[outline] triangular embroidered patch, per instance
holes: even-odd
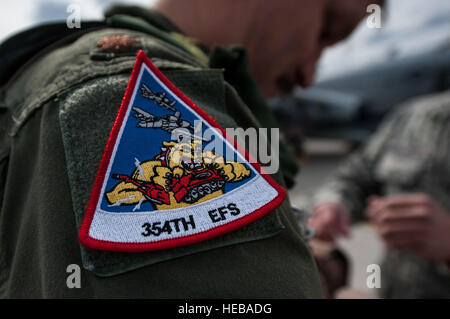
[[[166,249],[200,242],[240,228],[264,216],[281,204],[285,196],[285,190],[274,182],[270,177],[262,172],[259,164],[246,160],[250,156],[239,147],[213,119],[184,95],[152,64],[143,51],[139,51],[132,75],[105,149],[79,236],[80,242],[85,246],[93,249],[132,252]]]

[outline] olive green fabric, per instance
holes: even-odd
[[[73,205],[79,228],[84,215],[96,172],[102,155],[102,151],[105,147],[107,139],[125,91],[129,78],[129,74],[123,75],[104,77],[90,81],[61,98],[60,107],[60,119],[70,185],[71,185]],[[235,232],[199,244],[178,248],[148,253],[133,254],[125,253],[112,253],[82,249],[84,266],[99,275],[109,276],[185,255],[222,246],[269,237],[281,231],[283,227],[277,214],[273,213]],[[225,90],[221,70],[172,70],[164,72],[166,76],[181,90],[216,120],[224,127],[236,127],[237,125],[231,117],[225,114]],[[208,91],[199,97],[197,92],[204,90]],[[96,105],[95,112],[92,111],[92,105]]]
[[[162,72],[224,127],[257,126],[256,120],[235,89],[224,81],[222,70],[204,68],[193,54],[156,36],[130,29],[106,28],[83,35],[74,42],[57,48],[39,57],[25,67],[4,87],[0,107],[0,123],[4,124],[0,137],[0,293],[0,297],[144,298],[321,298],[320,284],[315,265],[308,248],[303,240],[287,199],[273,212],[251,225],[216,239],[194,245],[159,252],[131,253],[117,253],[88,250],[78,243],[78,232],[99,162],[134,63],[135,47],[128,53],[101,55],[96,45],[101,37],[120,34],[137,37],[139,45]],[[81,272],[81,288],[68,289],[66,267],[71,264],[83,265]],[[284,185],[281,173],[272,176],[279,184]]]
[[[61,40],[69,44],[72,39],[79,37],[83,33],[103,27],[105,22],[83,22],[83,29],[74,28],[70,30],[65,23],[58,22],[54,23],[45,23],[39,26],[22,32],[2,42],[0,47],[2,62],[0,65],[0,86],[3,86],[14,73],[19,68],[30,60],[38,52],[52,49],[52,45]]]

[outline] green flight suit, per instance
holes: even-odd
[[[5,62],[0,80],[0,296],[4,298],[18,297],[61,298],[321,298],[321,290],[315,263],[303,239],[287,198],[277,209],[254,223],[220,237],[196,244],[162,251],[135,253],[120,253],[92,250],[78,244],[78,233],[105,145],[122,99],[139,49],[144,50],[153,63],[184,93],[224,127],[260,127],[258,120],[244,102],[251,103],[258,95],[254,82],[235,88],[227,82],[226,72],[245,73],[245,52],[237,48],[219,48],[208,56],[199,45],[184,37],[176,27],[160,14],[140,8],[123,6],[110,9],[105,23],[88,23],[79,30],[68,30],[65,25],[55,24],[28,31],[8,40],[0,49],[0,57]],[[116,35],[127,36],[139,40],[123,50],[109,51],[98,46],[99,39]],[[67,267],[72,264],[81,265],[81,288],[68,288],[66,281],[68,276]],[[285,186],[281,171],[272,176],[280,185]],[[224,69],[221,61],[237,62],[234,72],[230,64]]]

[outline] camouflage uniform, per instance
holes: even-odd
[[[384,196],[405,193],[427,193],[450,213],[450,90],[436,95],[420,98],[404,105],[391,114],[365,147],[352,155],[341,165],[336,174],[318,192],[314,202],[335,201],[343,203],[350,211],[354,221],[362,221],[366,198],[373,193]],[[381,296],[387,298],[450,298],[450,272],[446,266],[400,251],[388,251],[382,269],[382,283]]]
[[[239,48],[221,48],[208,52],[188,38],[161,14],[140,8],[120,6],[110,10],[104,23],[82,23],[82,30],[69,30],[64,23],[47,25],[24,32],[4,43],[0,49],[1,66],[0,81],[0,297],[143,298],[248,298],[252,297],[287,298],[321,298],[320,283],[313,258],[303,239],[288,199],[266,216],[236,231],[197,244],[152,252],[122,253],[88,249],[78,243],[78,233],[105,145],[129,80],[138,50],[142,49],[165,76],[223,127],[270,127],[274,122],[254,81],[248,73],[245,51]],[[80,290],[66,287],[67,266],[71,264],[82,265]],[[288,155],[283,155],[284,173],[287,177],[297,167]],[[285,187],[283,175],[281,171],[271,177]]]

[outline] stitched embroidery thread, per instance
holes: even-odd
[[[244,158],[248,155],[235,144],[221,127],[173,85],[150,61],[140,50],[126,93],[114,124],[99,168],[89,204],[79,237],[82,244],[93,249],[120,251],[145,251],[170,248],[194,243],[218,236],[242,227],[262,217],[277,207],[284,199],[285,191],[267,175],[262,173],[258,164],[251,163]]]

